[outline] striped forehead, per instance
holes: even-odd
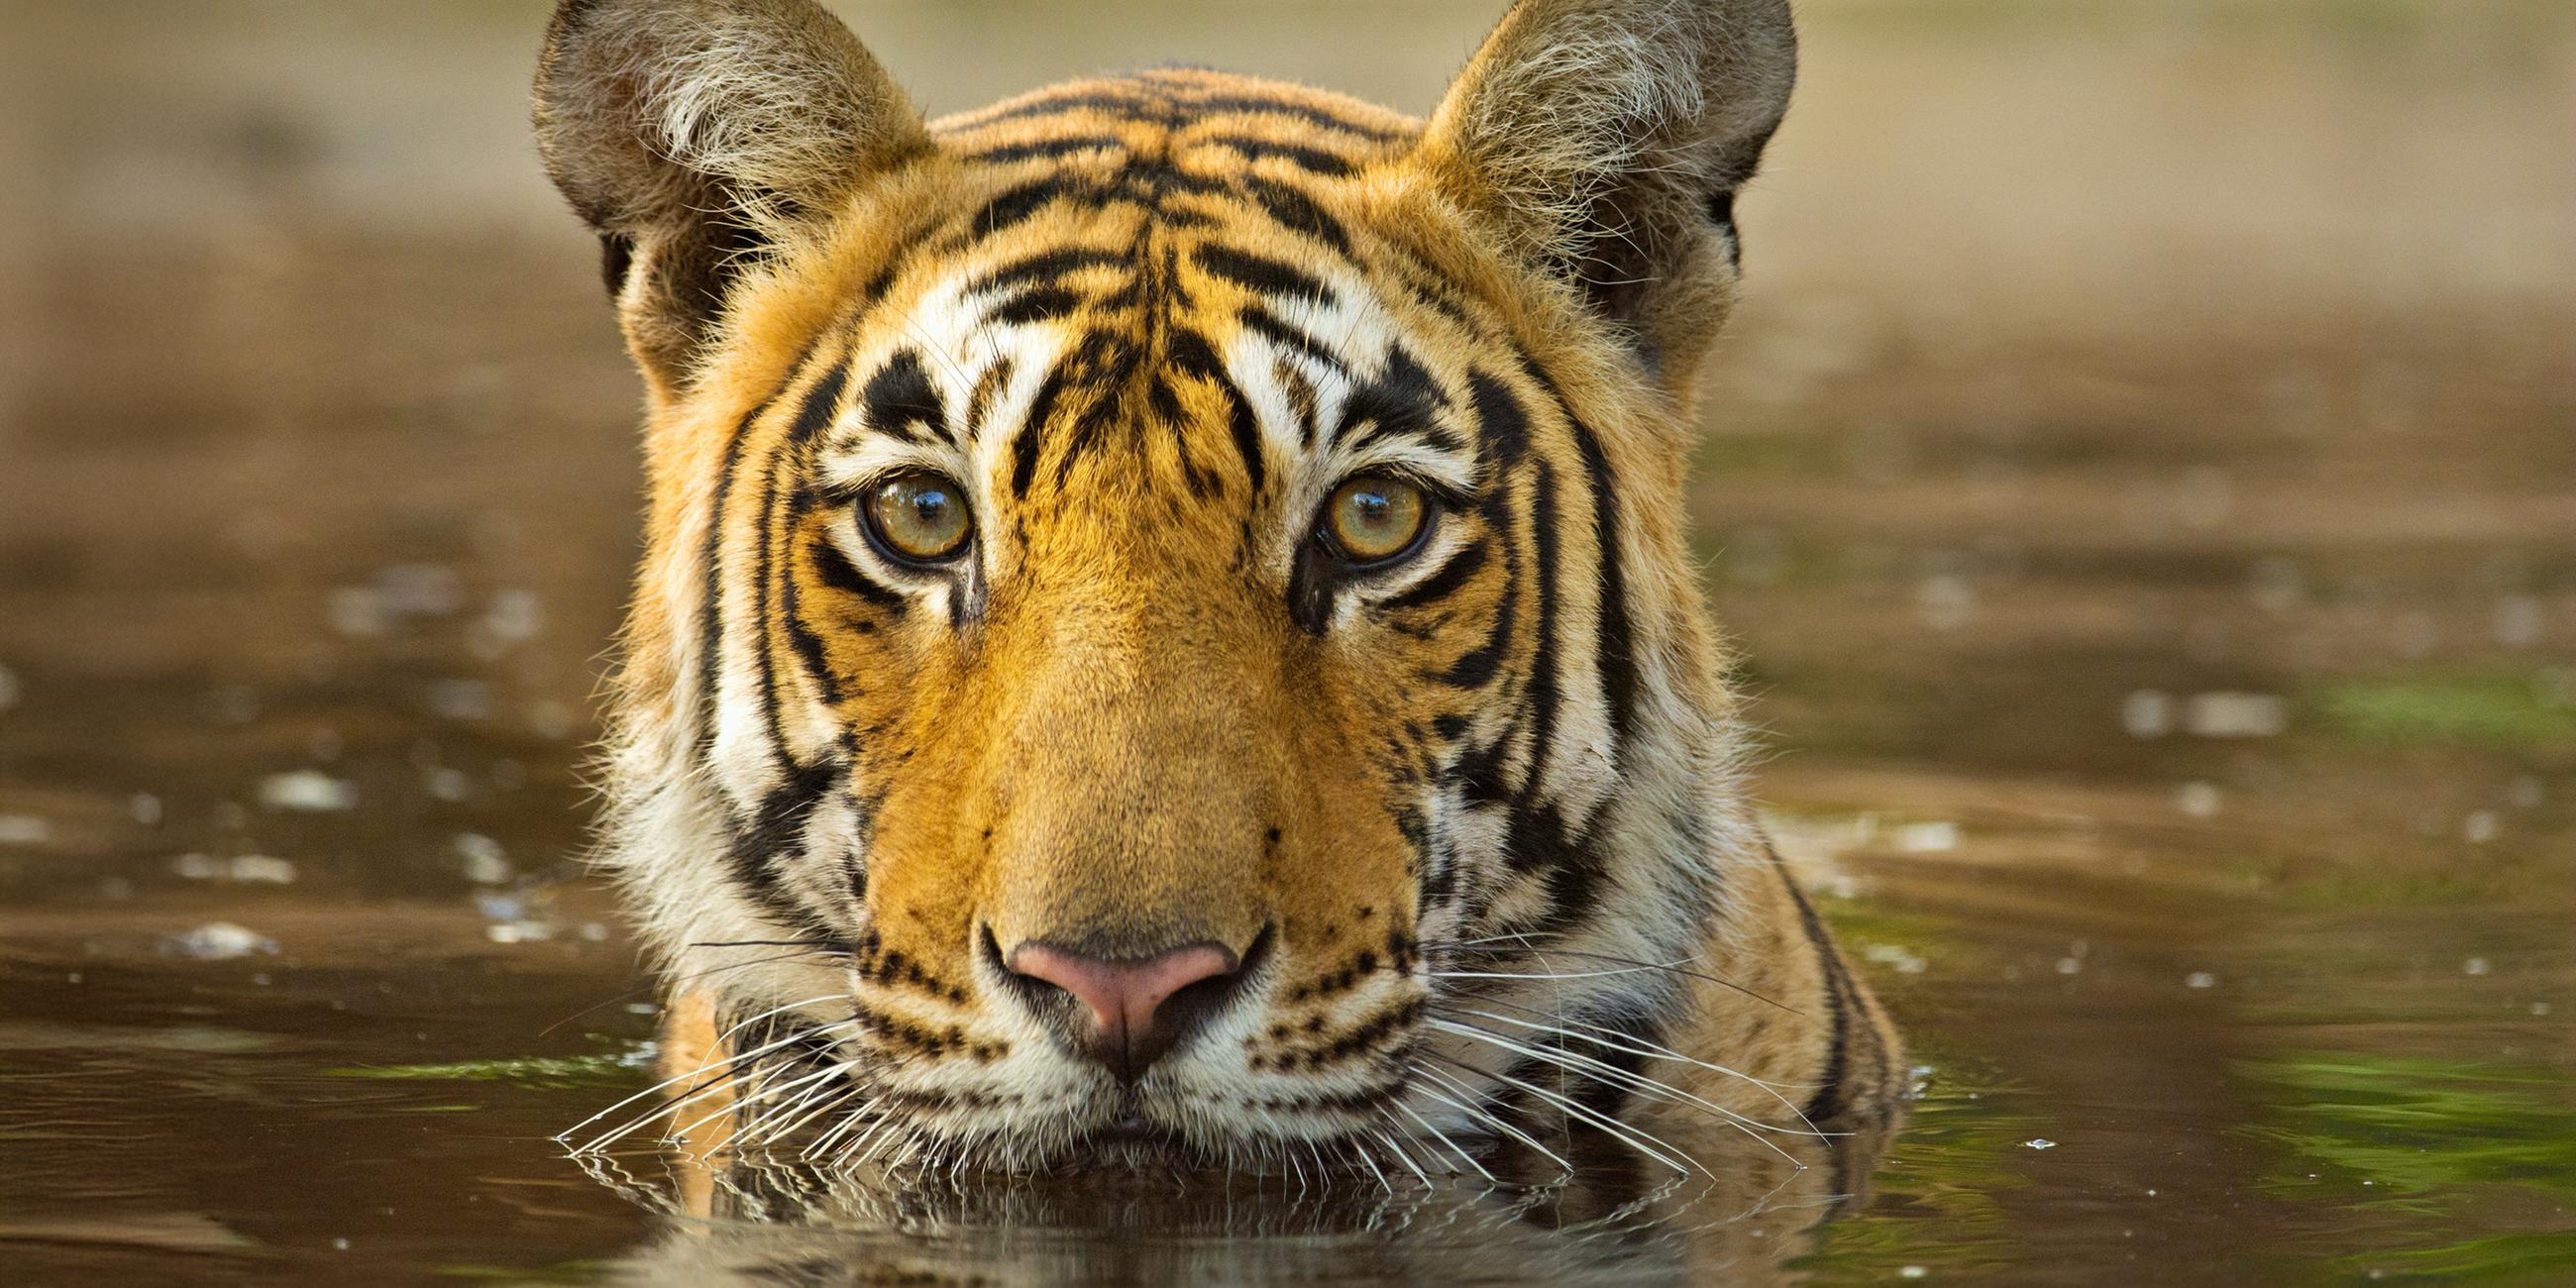
[[[1476,463],[1449,414],[1460,373],[1440,357],[1457,346],[1400,316],[1371,275],[1345,255],[1314,251],[1258,223],[1191,229],[1142,229],[1124,211],[1108,210],[1037,247],[1022,239],[964,254],[945,254],[904,274],[847,339],[843,400],[817,464],[821,483],[846,488],[903,467],[936,468],[965,480],[981,512],[994,515],[1078,478],[1178,491],[1211,502],[1307,508],[1336,480],[1372,468],[1402,468],[1468,490]]]

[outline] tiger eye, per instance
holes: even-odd
[[[884,549],[897,558],[919,562],[939,561],[959,551],[967,541],[971,526],[964,499],[953,482],[934,474],[917,472],[898,475],[877,484],[868,494],[862,506],[870,529]]]
[[[1429,506],[1421,488],[1401,480],[1383,477],[1363,477],[1345,483],[1333,493],[1325,508],[1325,526],[1334,543],[1351,560],[1365,564],[1393,558],[1410,548],[1425,527]]]

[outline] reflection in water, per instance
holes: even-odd
[[[684,1153],[579,1156],[591,1176],[663,1218],[662,1232],[619,1264],[620,1277],[643,1283],[889,1282],[894,1281],[1217,1283],[1290,1279],[1335,1282],[1789,1282],[1789,1264],[1815,1248],[1821,1223],[1866,1201],[1858,1191],[1890,1133],[1886,1126],[1825,1139],[1784,1137],[1782,1149],[1696,1140],[1688,1127],[1658,1123],[1649,1129],[1695,1150],[1700,1167],[1677,1171],[1594,1132],[1551,1141],[1548,1156],[1517,1146],[1480,1156],[1483,1172],[1332,1167],[1263,1176],[1139,1169],[1039,1178],[819,1166],[788,1154],[702,1160]]]

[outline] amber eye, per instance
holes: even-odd
[[[926,563],[946,559],[964,548],[971,529],[965,500],[954,482],[929,472],[906,472],[872,485],[861,505],[866,528],[884,553],[903,561]]]
[[[1377,563],[1409,551],[1426,526],[1430,506],[1422,490],[1409,482],[1383,476],[1366,476],[1343,483],[1326,502],[1322,527],[1342,555],[1356,563]]]

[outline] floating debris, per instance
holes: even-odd
[[[356,784],[310,769],[270,775],[261,782],[258,795],[261,804],[269,810],[301,812],[334,812],[355,809],[359,799]]]
[[[2194,972],[2186,976],[2185,981],[2186,987],[2197,990],[2204,990],[2214,987],[2218,978],[2211,972]]]
[[[541,942],[553,939],[557,930],[552,923],[529,919],[495,923],[486,927],[487,938],[498,944],[515,944]]]
[[[2285,732],[2288,722],[2288,705],[2279,695],[2221,691],[2193,695],[2185,706],[2183,725],[2188,732],[2199,737],[2226,739],[2272,737]]]
[[[483,885],[499,885],[509,883],[516,874],[502,847],[489,837],[473,833],[463,833],[454,839],[453,848],[460,859],[463,873],[469,881]]]
[[[129,797],[128,812],[134,822],[143,827],[157,827],[164,818],[164,807],[160,799],[154,794],[137,792]]]
[[[2214,817],[2221,811],[2223,801],[2220,789],[2213,784],[2195,781],[2183,784],[2178,791],[2177,806],[2183,813],[2193,818],[2206,819]]]
[[[280,949],[276,941],[235,923],[216,921],[200,925],[182,934],[165,937],[160,943],[163,954],[202,960],[228,960],[259,954],[276,954]]]
[[[1940,574],[1925,579],[1917,588],[1917,607],[1922,620],[1936,631],[1953,631],[1967,624],[1973,614],[1977,598],[1973,586],[1964,578],[1955,574]]]
[[[297,878],[297,867],[292,861],[265,855],[251,854],[233,857],[226,865],[227,874],[233,881],[248,883],[285,884],[293,883]]]
[[[2492,968],[2486,958],[2473,956],[2465,960],[2463,964],[2463,973],[2469,976],[2484,976],[2489,974]]]
[[[2163,737],[2173,731],[2176,704],[2171,695],[2155,690],[2137,690],[2128,695],[2122,706],[2122,727],[2133,737],[2144,740]]]
[[[1886,944],[1869,944],[1863,950],[1864,958],[1870,962],[1888,966],[1901,974],[1921,974],[1928,968],[1927,959],[1902,946]]]
[[[2492,811],[2474,811],[2463,820],[2463,837],[2470,844],[2484,844],[2494,840],[2499,830],[2499,820]]]
[[[2038,1151],[2044,1151],[2058,1147],[2057,1142],[2044,1138],[2034,1138],[2023,1143],[2023,1147]]]
[[[51,840],[52,830],[49,822],[41,818],[25,815],[0,815],[0,845],[27,846],[41,845]]]
[[[1896,842],[1899,849],[1911,853],[1947,852],[1956,848],[1958,841],[1958,828],[1954,822],[1923,822],[1904,825],[1897,831]]]

